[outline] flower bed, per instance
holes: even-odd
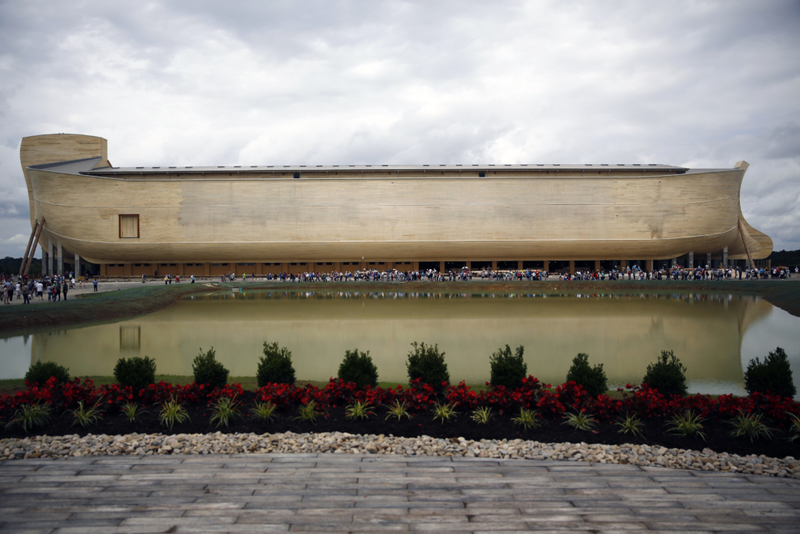
[[[603,395],[591,397],[581,386],[571,381],[553,389],[530,376],[515,390],[498,387],[476,392],[463,383],[448,387],[438,396],[431,387],[414,381],[409,387],[357,389],[355,384],[333,379],[324,387],[270,384],[255,391],[244,391],[238,384],[212,389],[196,384],[180,386],[159,382],[137,392],[115,385],[95,386],[92,381],[77,379],[59,386],[53,378],[43,386],[32,386],[13,395],[0,396],[0,437],[24,437],[30,434],[92,434],[243,432],[348,432],[356,434],[380,434],[411,437],[422,435],[445,438],[488,439],[526,439],[544,442],[637,443],[689,449],[708,449],[739,454],[763,454],[774,457],[798,456],[800,440],[795,441],[800,405],[791,398],[757,393],[746,397],[697,395],[666,397],[650,387],[626,385],[619,400]],[[764,424],[768,433],[732,437],[737,416]],[[673,418],[690,412],[701,426],[695,435],[680,434],[684,427],[676,428]],[[161,408],[171,399],[183,409],[186,417],[166,421]],[[261,420],[253,410],[258,405],[275,407],[270,420]],[[366,408],[365,419],[354,416],[353,408],[358,402]],[[622,423],[627,419],[640,421],[635,432]],[[32,406],[44,407],[36,418],[25,410]],[[523,424],[521,409],[533,417],[531,426]],[[475,415],[480,408],[489,417],[483,422]],[[399,408],[399,415],[387,415],[390,407]],[[130,406],[136,406],[135,420],[130,420]],[[228,417],[218,416],[225,405]],[[575,429],[575,421],[587,423]],[[449,406],[454,413],[448,417]]]

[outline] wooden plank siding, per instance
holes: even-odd
[[[740,211],[739,189],[747,167],[682,173],[643,166],[617,166],[555,169],[551,166],[458,168],[425,166],[386,169],[381,166],[266,170],[262,168],[120,170],[107,169],[105,142],[77,143],[85,136],[38,136],[23,139],[21,155],[35,217],[48,220],[42,235],[94,263],[109,264],[108,272],[151,274],[143,266],[122,268],[126,264],[171,264],[189,275],[188,262],[195,274],[256,273],[279,272],[263,263],[279,263],[285,272],[329,271],[346,263],[380,263],[387,268],[444,260],[496,261],[599,260],[630,258],[649,260],[673,258],[688,253],[717,255],[727,246],[730,259],[744,258],[743,238],[756,259],[767,257],[773,248],[769,237],[747,225]],[[101,158],[89,173],[60,172],[58,167],[30,167],[37,164],[78,159],[72,155]],[[138,238],[120,238],[120,215],[138,215]],[[53,137],[57,148],[48,158],[46,147]],[[749,235],[739,234],[740,218]],[[74,153],[68,150],[69,141],[77,146]]]

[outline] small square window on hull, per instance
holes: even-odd
[[[119,238],[139,238],[139,214],[119,214]]]

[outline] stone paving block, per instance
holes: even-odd
[[[726,499],[720,501],[708,500],[700,502],[696,502],[689,500],[683,502],[684,507],[688,508],[711,509],[734,509],[745,510],[749,509],[753,510],[764,509],[783,508],[788,509],[792,507],[789,504],[780,502],[754,502],[743,500],[731,500]]]
[[[396,523],[403,523],[424,522],[429,523],[436,522],[447,523],[455,525],[467,523],[470,520],[466,514],[450,515],[445,515],[432,513],[424,514],[394,514],[382,512],[374,514],[353,514],[353,524],[366,523],[373,524]]]
[[[654,521],[652,522],[646,522],[646,526],[651,530],[662,531],[669,530],[677,532],[693,531],[694,532],[764,532],[768,530],[762,525],[752,523],[744,523],[736,525],[726,525],[722,524],[714,525],[708,524],[705,529],[703,524],[698,524],[690,522],[671,521],[663,522]]]
[[[43,484],[41,485],[30,485],[5,488],[3,492],[4,497],[10,497],[16,494],[23,495],[33,495],[52,494],[50,495],[67,494],[73,495],[80,494],[87,495],[91,493],[97,493],[105,490],[105,486],[81,486],[80,488],[72,487],[63,487],[59,485],[53,485]]]
[[[291,523],[289,530],[291,532],[343,532],[347,533],[350,529],[348,525],[337,522],[332,522],[330,523]]]
[[[298,498],[291,503],[287,502],[276,502],[272,501],[264,502],[246,502],[244,506],[245,509],[291,509],[300,508],[300,502]],[[343,508],[354,507],[356,503],[335,503],[337,502],[329,503],[321,502],[314,505],[318,508],[328,508],[339,509]]]
[[[64,511],[60,512],[56,511],[18,512],[9,512],[9,510],[4,508],[0,508],[2,512],[2,521],[8,524],[12,523],[17,524],[22,522],[29,523],[36,521],[63,521],[75,515],[68,511]]]
[[[283,522],[286,523],[297,515],[295,510],[285,509],[240,509],[203,509],[185,510],[184,517],[226,517],[224,516],[235,517],[239,522],[244,518],[252,518],[269,523]]]
[[[520,514],[520,502],[487,502],[483,502],[465,503],[465,507],[468,511],[468,513],[477,515],[483,513],[504,514],[509,515],[516,514],[516,515]]]
[[[679,501],[669,501],[660,499],[658,500],[649,501],[635,500],[626,500],[625,502],[630,509],[635,513],[647,513],[670,514],[680,513],[679,510],[684,508],[683,504]]]
[[[560,512],[564,510],[583,510],[583,508],[577,509],[571,502],[561,501],[542,501],[536,500],[534,501],[518,502],[517,504],[519,512],[524,514],[537,513],[541,513],[542,508],[546,510],[551,509],[557,510]]]
[[[651,497],[657,495],[670,495],[664,488],[644,488],[630,489],[604,488],[575,488],[569,487],[564,489],[564,493],[569,496],[576,495],[616,495],[622,498]]]
[[[149,510],[145,511],[108,512],[78,512],[74,513],[69,517],[70,521],[75,520],[102,519],[119,519],[121,521],[127,518],[136,518],[140,517],[151,518],[171,518],[180,517],[185,514],[183,510]]]
[[[177,525],[174,530],[168,532],[195,534],[229,533],[250,534],[265,533],[286,532],[290,529],[288,525],[259,525],[237,524],[231,525],[220,525],[216,526],[210,525],[203,526],[195,525]]]
[[[52,534],[145,534],[162,533],[167,532],[169,527],[150,525],[152,526],[118,527],[91,527],[93,528],[64,526],[52,531]]]
[[[24,523],[23,528],[29,528],[40,529],[44,528],[57,529],[66,526],[77,528],[86,528],[84,529],[113,527],[120,524],[121,520],[117,518],[95,518],[97,519],[63,520],[32,520]],[[8,526],[13,523],[7,523]]]
[[[461,502],[438,501],[434,502],[429,501],[403,502],[399,502],[395,503],[383,501],[361,501],[353,504],[358,508],[390,507],[409,508],[437,508],[441,509],[446,508],[464,508],[464,504]]]
[[[760,516],[750,515],[743,513],[737,514],[731,513],[699,512],[695,511],[695,514],[700,522],[712,524],[718,523],[735,524],[757,523],[766,525],[773,524],[791,523],[796,524],[800,523],[800,513],[796,513],[792,515],[778,516]],[[797,526],[800,530],[800,525]]]
[[[446,532],[451,533],[457,531],[473,532],[473,525],[469,524],[469,528],[464,528],[466,525],[460,529],[461,525],[454,528],[453,524],[443,523],[412,523],[410,526],[410,531],[415,532],[419,531],[430,532]],[[507,531],[524,530],[528,529],[528,525],[523,522],[504,522],[480,523],[480,530],[493,532],[500,531]]]
[[[202,526],[215,525],[227,525],[236,522],[237,516],[211,516],[201,517],[191,516],[185,517],[168,519],[153,517],[132,517],[124,519],[119,525],[122,526],[148,525],[162,525],[166,524],[181,525],[198,525]]]
[[[20,495],[16,495],[11,498],[4,496],[0,500],[2,508],[13,508],[30,506],[32,504],[32,499],[28,496]],[[54,508],[61,506],[79,506],[91,502],[91,499],[65,499],[61,497],[54,499],[47,499],[46,501],[39,499],[33,502],[46,502]]]

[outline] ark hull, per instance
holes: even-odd
[[[47,144],[61,147],[52,157],[65,157],[68,136],[86,148],[85,136],[49,135],[23,139],[22,160],[31,196],[34,220],[45,219],[42,246],[54,243],[94,263],[321,262],[480,260],[606,260],[628,258],[651,260],[674,258],[687,254],[720,256],[726,247],[729,259],[764,258],[772,251],[772,240],[743,221],[739,204],[739,190],[747,165],[744,161],[735,168],[695,170],[665,166],[421,166],[185,168],[120,169],[108,166],[105,148],[75,161],[47,161]],[[136,221],[135,230],[123,230],[123,217]],[[37,153],[37,158],[26,162],[25,154]]]

